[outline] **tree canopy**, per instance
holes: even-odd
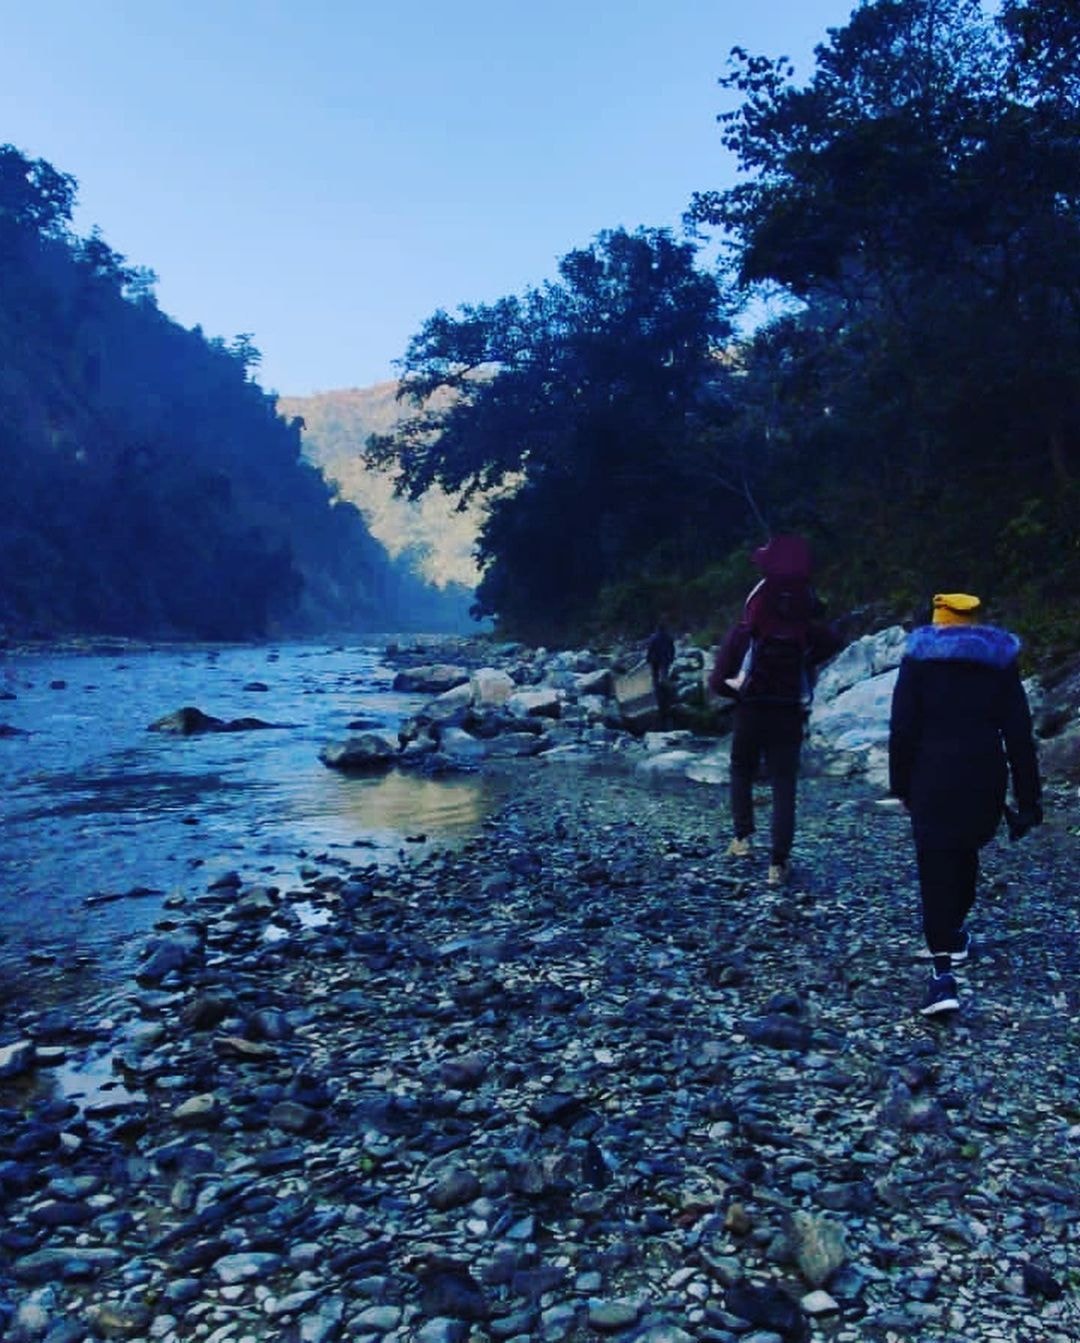
[[[400,486],[415,497],[435,483],[467,500],[480,491],[489,497],[489,514],[480,536],[480,558],[488,566],[477,597],[481,612],[495,612],[534,634],[563,628],[587,610],[604,584],[640,569],[660,542],[669,543],[683,527],[700,429],[696,420],[712,382],[722,376],[718,345],[728,333],[716,280],[694,267],[695,248],[662,230],[609,231],[559,262],[559,279],[498,303],[433,314],[410,343],[403,361],[402,394],[416,410],[396,432],[369,440],[368,460],[396,468]]]
[[[369,445],[370,460],[397,468],[400,487],[418,494],[435,482],[465,497],[494,490],[479,550],[486,566],[480,604],[511,629],[600,620],[642,629],[661,604],[688,623],[707,623],[751,575],[741,558],[764,531],[799,528],[815,539],[825,587],[836,603],[905,617],[938,585],[980,589],[1045,648],[1065,647],[1080,634],[1080,485],[1080,9],[1065,0],[1004,0],[994,15],[978,0],[865,0],[818,46],[812,77],[798,85],[788,60],[734,49],[719,87],[738,101],[719,117],[721,142],[740,169],[735,186],[696,193],[686,214],[690,236],[719,240],[722,260],[714,277],[698,271],[692,248],[660,231],[611,232],[562,260],[558,282],[488,306],[434,314],[408,346],[402,387],[416,411],[401,431]],[[723,316],[764,293],[781,299],[778,313],[735,338]]]
[[[1076,573],[1076,468],[1080,434],[1080,142],[1074,66],[1047,61],[1050,48],[1076,50],[1078,18],[1072,5],[1011,3],[993,20],[976,0],[879,0],[864,4],[818,48],[815,74],[804,88],[793,86],[785,64],[735,52],[722,86],[738,90],[745,101],[721,119],[724,141],[748,179],[724,192],[701,192],[690,205],[692,223],[722,230],[738,283],[776,285],[796,302],[795,313],[750,343],[748,359],[775,358],[777,340],[788,348],[787,366],[813,376],[784,378],[782,425],[797,458],[817,462],[817,485],[801,475],[834,551],[854,560],[865,577],[906,596],[949,569],[1000,592],[1022,586],[1043,556],[1042,594],[1057,597],[1061,565]],[[874,552],[836,534],[842,518],[876,520]]]

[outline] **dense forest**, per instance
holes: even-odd
[[[442,594],[417,579],[405,562],[394,562],[366,528],[360,514],[301,456],[300,425],[278,415],[274,400],[252,379],[260,357],[246,334],[228,343],[180,327],[154,305],[152,273],[128,265],[97,233],[78,238],[70,228],[77,184],[71,176],[6,144],[0,147],[0,574],[0,631],[11,636],[103,633],[208,639],[443,626],[450,609]]]
[[[687,208],[685,237],[654,229],[610,230],[562,259],[557,280],[494,303],[436,312],[414,336],[400,362],[405,419],[368,442],[365,456],[415,499],[435,484],[462,501],[485,500],[478,605],[507,632],[545,639],[616,630],[640,634],[659,609],[699,630],[719,620],[751,579],[746,550],[769,531],[798,530],[812,538],[829,607],[874,618],[918,615],[934,589],[974,589],[1045,658],[1080,644],[1080,12],[1073,0],[1003,0],[993,14],[977,0],[866,0],[817,48],[814,74],[800,87],[788,62],[734,50],[720,86],[733,105],[719,116],[719,139],[741,169],[736,187],[698,192]],[[700,243],[720,244],[722,265],[707,271],[698,260]]]
[[[686,206],[684,231],[612,228],[563,257],[552,281],[499,301],[433,313],[400,359],[399,405],[368,438],[362,455],[409,499],[462,506],[462,538],[478,526],[476,610],[506,634],[552,643],[643,633],[659,611],[708,638],[724,622],[752,577],[746,555],[768,533],[796,529],[811,538],[828,607],[873,621],[919,615],[933,589],[973,589],[1045,659],[1080,645],[1080,8],[1065,0],[865,0],[817,48],[812,76],[800,86],[788,62],[735,49],[721,78],[717,144],[740,169],[735,187],[700,190]],[[0,159],[0,634],[88,632],[227,638],[386,628],[441,628],[465,618],[466,590],[445,584],[429,535],[391,557],[370,530],[395,517],[386,495],[341,460],[351,429],[338,402],[320,403],[303,452],[303,406],[287,415],[256,381],[260,355],[247,334],[227,341],[180,327],[155,306],[152,273],[130,265],[99,236],[72,232],[75,179],[7,144]]]

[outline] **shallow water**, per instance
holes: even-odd
[[[0,738],[0,939],[0,958],[9,967],[38,963],[64,969],[129,956],[173,895],[194,895],[227,870],[284,887],[297,884],[304,862],[335,855],[359,863],[386,862],[457,842],[475,832],[492,804],[492,785],[475,775],[432,780],[395,772],[374,778],[348,777],[325,768],[317,758],[321,746],[347,735],[355,719],[394,730],[422,701],[392,691],[393,673],[378,646],[285,646],[8,656],[0,665],[0,686],[16,697],[0,701],[0,721],[30,734]],[[147,731],[149,724],[187,704],[226,720],[250,716],[279,725],[271,729],[181,738]]]

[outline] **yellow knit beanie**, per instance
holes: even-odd
[[[963,593],[952,593],[948,594],[936,594],[933,598],[932,622],[937,625],[975,624],[978,620],[978,614],[981,609],[981,600],[976,596]]]

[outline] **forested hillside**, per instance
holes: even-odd
[[[356,508],[341,500],[300,452],[299,428],[278,415],[274,400],[251,378],[260,358],[246,335],[227,343],[180,327],[155,307],[150,273],[131,267],[96,234],[81,239],[70,231],[75,179],[9,145],[0,148],[0,584],[0,632],[44,635],[91,632],[219,639],[279,634],[445,625],[446,602],[372,538]]]
[[[304,456],[338,487],[343,497],[359,508],[370,531],[394,557],[405,556],[427,581],[442,589],[473,589],[480,578],[473,551],[482,516],[477,506],[460,511],[442,490],[433,489],[414,502],[395,493],[389,476],[365,465],[361,454],[370,435],[389,432],[409,410],[397,399],[398,383],[387,382],[368,387],[326,392],[306,397],[280,397],[277,408],[284,416],[303,420],[302,440]]]
[[[400,364],[413,415],[371,441],[366,455],[416,498],[436,484],[457,498],[504,487],[482,524],[480,605],[507,631],[543,639],[617,629],[641,635],[660,607],[690,628],[721,624],[752,578],[746,551],[771,531],[804,531],[820,559],[819,584],[833,612],[861,609],[877,618],[922,614],[933,590],[968,589],[983,594],[994,617],[1015,625],[1040,657],[1076,649],[1080,641],[1080,9],[1070,0],[1004,0],[995,10],[974,0],[867,0],[817,49],[815,72],[801,87],[786,61],[735,50],[720,84],[728,104],[717,134],[742,171],[734,189],[708,190],[709,165],[687,213],[688,240],[654,229],[608,231],[562,259],[557,281],[496,302],[434,313],[412,339]],[[705,237],[722,244],[720,271],[701,269],[694,244]],[[776,315],[749,331],[740,312],[766,294]]]

